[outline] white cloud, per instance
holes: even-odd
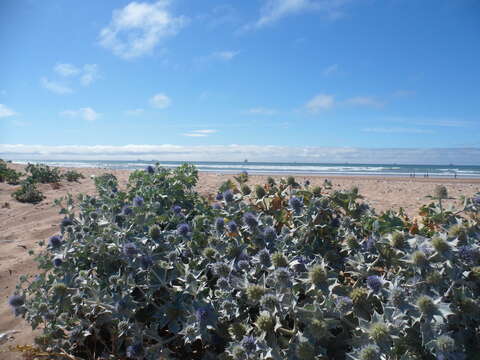
[[[414,128],[392,127],[377,127],[375,128],[368,128],[362,129],[363,132],[384,133],[402,133],[421,134],[429,134],[433,133],[433,131],[424,129]]]
[[[363,106],[379,107],[383,107],[384,103],[377,99],[378,98],[367,96],[356,96],[358,97],[353,97],[346,100],[345,103],[352,105]]]
[[[67,110],[60,113],[63,116],[74,118],[80,118],[87,121],[93,121],[97,120],[100,116],[100,114],[90,107],[85,107],[87,108],[83,108],[76,110]]]
[[[265,115],[269,116],[274,115],[277,113],[277,110],[269,108],[261,107],[255,107],[257,108],[252,108],[247,110],[248,113],[250,114],[261,115]]]
[[[96,64],[84,64],[82,74],[80,78],[80,83],[84,86],[88,86],[98,78],[98,65]]]
[[[416,91],[412,90],[398,90],[391,94],[395,97],[407,97],[414,96],[416,93]]]
[[[334,106],[335,100],[334,101],[334,96],[326,94],[319,94],[315,96],[304,106],[308,109],[307,110],[313,113],[317,113],[321,110],[325,110],[330,108]]]
[[[168,108],[171,104],[172,101],[171,100],[168,96],[162,93],[159,93],[155,95],[150,99],[150,103],[153,107],[157,108],[162,109]]]
[[[76,76],[80,73],[80,69],[79,69],[75,66],[71,64],[65,63],[59,63],[55,65],[54,70],[55,72],[64,77]]]
[[[340,18],[343,14],[343,7],[351,0],[265,0],[263,6],[260,11],[260,18],[252,25],[247,26],[247,28],[258,28],[270,25],[288,16],[308,12],[319,12],[332,19]]]
[[[50,91],[60,95],[69,94],[73,92],[73,90],[69,87],[63,84],[53,81],[48,80],[48,78],[44,77],[41,78],[41,83],[44,88]]]
[[[4,118],[9,117],[16,115],[16,112],[10,108],[9,108],[5,105],[4,104],[0,104],[0,118]]]
[[[241,52],[238,51],[220,51],[212,53],[212,57],[218,59],[227,61],[231,60],[235,57]]]
[[[131,116],[138,116],[143,114],[144,113],[144,109],[140,108],[136,108],[138,109],[126,110],[125,113],[126,115]]]
[[[85,146],[81,145],[59,146],[12,144],[0,144],[0,157],[21,160],[55,160],[59,159],[84,160],[130,160],[143,159],[148,160],[155,159],[185,161],[238,161],[243,162],[246,158],[252,161],[286,162],[345,163],[376,163],[383,164],[387,163],[408,164],[445,164],[454,163],[459,165],[466,164],[480,165],[480,148],[471,147],[457,148],[376,148],[332,147],[291,147],[287,146],[231,145],[183,146],[167,144],[159,145],[131,145],[117,146],[103,145]]]
[[[400,123],[404,124],[408,124],[424,126],[447,127],[460,127],[458,128],[471,127],[480,124],[480,122],[476,121],[470,121],[458,119],[447,119],[443,118],[437,119],[439,118],[432,119],[415,117],[411,118],[407,117],[388,117],[384,119],[387,121]]]
[[[338,64],[333,64],[325,68],[324,69],[322,72],[323,75],[326,76],[330,76],[335,74],[338,73],[339,69],[339,68]]]
[[[170,0],[160,0],[154,3],[138,2],[131,2],[123,8],[114,10],[110,24],[101,30],[99,37],[100,44],[111,51],[116,55],[126,59],[138,57],[151,53],[156,46],[165,38],[175,35],[186,22],[186,18],[181,16],[177,17],[173,16],[169,11]]]
[[[184,136],[191,137],[205,137],[209,135],[217,132],[217,130],[210,129],[206,129],[204,130],[194,130],[190,132],[181,134]]]

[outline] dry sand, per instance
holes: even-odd
[[[62,217],[54,203],[54,199],[62,197],[69,193],[73,195],[80,193],[94,194],[95,190],[94,184],[90,176],[110,172],[117,176],[121,188],[125,187],[130,171],[87,168],[88,169],[75,169],[87,177],[79,183],[69,183],[63,180],[57,190],[50,183],[38,186],[46,197],[41,203],[35,205],[19,203],[11,197],[11,193],[18,187],[0,183],[0,333],[13,329],[21,331],[14,338],[0,347],[0,359],[8,360],[22,358],[17,354],[1,352],[9,345],[33,343],[34,334],[23,319],[15,318],[7,303],[8,298],[14,290],[19,276],[23,274],[36,275],[36,267],[32,257],[28,255],[28,250],[38,250],[37,241],[46,239],[59,232],[59,223]],[[383,177],[350,177],[328,176],[333,184],[333,190],[351,188],[356,185],[367,202],[379,212],[392,208],[396,209],[403,207],[407,214],[412,217],[417,215],[418,207],[430,201],[425,197],[432,193],[436,184],[445,184],[452,199],[445,202],[455,205],[461,195],[470,196],[480,191],[480,180],[472,179],[399,178]],[[214,194],[221,184],[233,175],[211,173],[201,173],[197,190],[204,195]],[[313,176],[297,175],[296,180],[300,183],[309,178],[312,185],[322,185],[326,176]],[[267,177],[262,175],[250,175],[249,185],[264,183]],[[24,166],[11,164],[8,166],[21,170]]]

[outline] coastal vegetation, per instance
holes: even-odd
[[[448,197],[447,188],[436,188],[431,203],[422,207],[419,219],[411,219],[401,211],[389,211],[379,214],[362,201],[358,189],[325,193],[321,187],[298,183],[294,177],[277,180],[273,178],[251,189],[247,186],[248,174],[244,173],[224,183],[212,200],[201,196],[194,190],[199,175],[193,165],[184,165],[174,169],[150,166],[145,170],[132,172],[126,189],[120,189],[116,177],[111,174],[95,177],[97,195],[68,196],[57,201],[62,217],[59,233],[39,243],[44,249],[35,255],[39,270],[35,277],[23,276],[9,300],[14,312],[42,332],[35,340],[39,350],[49,353],[51,358],[106,359],[356,359],[360,360],[443,359],[478,359],[480,318],[480,194],[464,199],[460,209],[445,208],[441,202]],[[42,168],[30,174],[48,171]],[[39,177],[54,178],[52,174]]]

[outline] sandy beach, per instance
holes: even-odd
[[[32,344],[34,334],[23,319],[15,318],[6,301],[13,291],[20,275],[24,274],[35,275],[36,267],[32,257],[27,254],[29,250],[38,250],[36,243],[40,240],[46,240],[59,231],[59,224],[61,217],[53,201],[69,193],[75,196],[80,193],[95,194],[95,187],[91,176],[109,172],[118,177],[121,187],[125,187],[130,171],[122,170],[108,170],[93,168],[76,169],[86,177],[79,183],[69,183],[63,180],[58,188],[49,184],[38,185],[46,197],[41,203],[34,205],[20,203],[11,197],[12,192],[18,187],[1,183],[0,188],[0,307],[0,333],[9,330],[19,330],[14,339],[0,346],[0,351],[6,350],[7,345]],[[330,177],[333,188],[324,192],[350,188],[356,185],[366,201],[380,213],[390,208],[397,209],[402,207],[410,217],[416,216],[420,206],[431,201],[426,196],[432,193],[436,184],[443,184],[447,187],[449,195],[452,199],[446,201],[446,206],[457,205],[461,196],[470,196],[480,191],[480,179],[393,178],[387,177]],[[201,173],[197,190],[204,195],[215,194],[220,184],[233,176],[228,174],[208,173]],[[313,185],[322,185],[326,177],[298,175],[296,181],[302,184],[307,178]],[[262,175],[251,175],[249,179],[248,185],[265,183],[267,176]],[[19,359],[19,355],[0,352],[0,359]],[[20,171],[24,166],[8,164],[12,167]]]

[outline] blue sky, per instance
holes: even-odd
[[[109,156],[163,156],[171,159],[186,149],[198,159],[210,159],[213,155],[205,149],[215,148],[215,158],[233,159],[235,154],[264,160],[273,159],[307,153],[301,160],[343,160],[331,154],[345,153],[345,149],[376,149],[376,155],[365,160],[376,162],[380,149],[398,149],[419,149],[449,148],[458,155],[458,162],[479,162],[477,150],[480,146],[480,2],[472,0],[319,0],[189,1],[185,0],[119,1],[1,0],[0,5],[0,41],[2,49],[0,74],[0,155],[14,157],[21,153],[50,157],[55,146],[64,146],[63,154],[58,149],[54,156],[107,156],[94,145],[109,146]],[[421,150],[411,157],[411,162],[422,162]],[[395,151],[387,151],[393,161],[397,160]]]

